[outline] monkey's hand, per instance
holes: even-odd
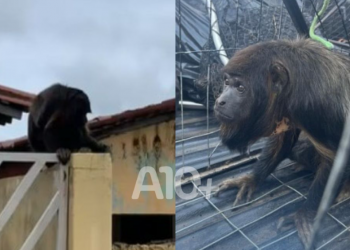
[[[246,198],[246,202],[250,201],[252,195],[256,187],[256,182],[252,174],[248,174],[239,177],[226,180],[219,184],[218,189],[214,196],[218,196],[224,191],[228,189],[237,188],[238,188],[238,192],[235,200],[233,204],[233,208],[234,207],[238,204],[245,198]]]
[[[63,148],[59,148],[56,152],[57,157],[59,161],[60,162],[64,165],[66,165],[70,159],[71,153],[72,152],[68,149]]]
[[[96,153],[111,153],[111,151],[109,147],[109,146],[106,145],[102,143],[98,142],[94,140],[90,140],[89,143],[87,143],[85,147],[86,147],[91,149],[91,152]]]
[[[111,153],[111,151],[110,147],[104,144],[100,143],[98,145],[98,152],[105,153]]]

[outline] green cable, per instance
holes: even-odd
[[[315,28],[317,21],[317,15],[315,15],[315,16],[310,27],[309,35],[311,39],[312,39],[319,42],[329,49],[333,49],[334,47],[334,45],[330,42],[323,38],[317,35],[315,35],[314,30],[315,32]],[[318,14],[318,16],[322,16],[327,8],[329,4],[330,0],[325,0],[321,9]]]

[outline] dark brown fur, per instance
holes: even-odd
[[[225,182],[219,192],[231,187],[236,187],[246,190],[240,192],[236,199],[242,200],[243,196],[248,194],[272,172],[282,160],[288,157],[307,165],[311,165],[316,171],[315,178],[309,190],[308,198],[295,216],[295,223],[300,237],[305,246],[309,242],[311,226],[323,193],[342,133],[345,120],[349,110],[350,90],[350,59],[344,56],[328,50],[320,44],[310,40],[301,39],[294,41],[273,41],[256,44],[236,53],[223,70],[225,76],[226,88],[215,104],[215,112],[221,123],[221,134],[223,143],[231,149],[238,149],[243,150],[250,144],[262,137],[270,136],[279,121],[286,117],[290,122],[291,130],[270,137],[260,159],[254,167],[253,173],[249,175],[249,183],[244,183],[235,179]],[[307,139],[296,143],[302,130]],[[347,171],[343,181],[347,179],[349,175]]]
[[[37,95],[32,104],[30,109],[28,121],[28,136],[30,144],[33,150],[37,152],[56,152],[60,161],[64,164],[68,162],[71,152],[84,151],[88,149],[93,152],[108,152],[107,146],[97,142],[89,134],[87,127],[87,113],[91,112],[89,97],[81,90],[61,85],[62,84],[54,84]]]

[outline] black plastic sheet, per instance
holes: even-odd
[[[182,76],[183,99],[201,103],[206,106],[209,95],[209,109],[213,106],[214,101],[222,90],[222,81],[220,72],[223,65],[219,55],[221,51],[216,48],[213,41],[210,20],[211,15],[206,6],[206,0],[201,1],[195,0],[178,0],[176,6],[176,53],[177,78]],[[256,0],[239,0],[235,1],[219,0],[213,0],[212,3],[216,10],[217,20],[220,32],[220,36],[224,50],[229,58],[238,50],[260,41],[285,38],[295,38],[297,33],[286,10],[283,5],[281,0],[258,1]],[[177,91],[180,92],[180,81],[177,81]]]

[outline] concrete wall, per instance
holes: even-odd
[[[157,198],[154,192],[141,192],[139,199],[133,201],[132,195],[140,169],[145,166],[150,166],[154,168],[158,176],[161,188],[162,187],[164,198],[166,190],[166,178],[165,174],[159,172],[159,168],[163,166],[170,166],[173,170],[173,174],[175,174],[175,120],[167,121],[158,124],[140,128],[104,139],[103,142],[111,146],[113,154],[113,188],[112,192],[113,200],[113,213],[118,214],[175,214],[175,197],[172,199],[165,199],[161,200]],[[148,174],[145,184],[149,185],[152,183]]]
[[[112,233],[111,184],[111,173],[112,171],[110,157],[108,154],[90,154],[84,155],[80,154],[73,157],[71,164],[69,179],[69,198],[68,221],[68,250],[103,250],[111,249],[112,245]]]

